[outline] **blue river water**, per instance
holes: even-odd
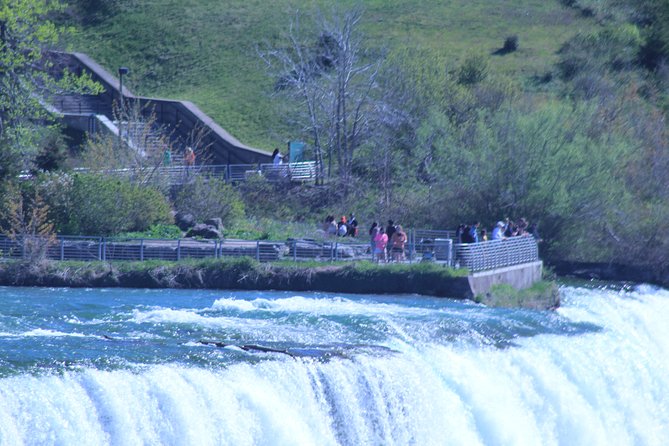
[[[634,287],[561,287],[562,307],[556,311],[493,309],[469,302],[410,295],[387,296],[255,291],[26,288],[0,287],[0,445],[524,445],[669,445],[669,291],[644,285]]]

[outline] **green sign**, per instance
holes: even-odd
[[[290,141],[288,145],[289,155],[289,163],[293,163],[306,161],[304,159],[304,153],[306,145],[303,141]]]

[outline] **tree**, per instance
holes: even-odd
[[[59,0],[0,0],[0,138],[3,161],[21,159],[22,168],[29,168],[37,151],[39,133],[33,131],[36,126],[42,126],[51,115],[44,104],[49,95],[67,90],[97,92],[100,87],[91,81],[90,77],[73,75],[67,71],[57,80],[49,71],[53,63],[45,56],[46,52],[54,48],[58,42],[60,30],[49,18],[54,14],[62,10],[63,6]],[[11,175],[15,169],[6,169],[0,166],[0,172],[4,175]],[[0,180],[8,178],[3,176]]]
[[[37,190],[33,191],[32,197],[25,197],[21,190],[15,186],[9,185],[6,192],[4,208],[6,212],[6,226],[3,231],[10,239],[19,243],[21,247],[23,259],[31,268],[37,267],[46,260],[49,247],[56,242],[56,238],[53,223],[48,219],[49,208]]]
[[[324,162],[326,157],[328,177],[332,174],[335,166],[339,177],[346,185],[352,176],[354,154],[368,136],[375,110],[372,93],[377,87],[376,81],[383,58],[368,57],[364,51],[358,29],[362,14],[359,9],[339,14],[335,13],[331,18],[317,17],[315,31],[308,33],[300,27],[300,16],[298,12],[290,25],[287,37],[288,47],[259,51],[260,55],[277,80],[276,85],[277,91],[300,102],[304,111],[302,127],[312,138],[315,158],[321,173],[325,170]]]

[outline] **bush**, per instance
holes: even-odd
[[[198,176],[194,182],[183,185],[175,200],[175,207],[178,212],[189,213],[193,215],[196,221],[201,222],[210,218],[221,218],[224,225],[229,225],[234,224],[244,217],[244,205],[237,190],[232,186],[219,179],[213,178],[205,178]]]
[[[518,46],[518,37],[514,35],[513,36],[509,36],[505,39],[504,44],[502,50],[507,53],[512,52],[517,50]]]
[[[616,72],[630,69],[635,65],[643,42],[639,29],[635,26],[630,24],[621,26],[610,26],[592,33],[578,34],[565,43],[559,51],[560,59],[558,66],[562,80],[571,80],[581,73],[588,72],[602,73],[607,71]]]
[[[459,68],[457,74],[457,80],[459,84],[466,85],[474,85],[482,81],[487,77],[488,71],[488,65],[486,60],[481,56],[471,56],[466,59]]]
[[[69,196],[70,211],[68,220],[59,225],[65,233],[80,235],[114,235],[126,231],[144,231],[152,225],[161,223],[168,224],[172,222],[169,204],[163,195],[155,189],[134,185],[124,179],[109,177],[101,175],[74,175]]]

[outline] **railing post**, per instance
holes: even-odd
[[[448,266],[450,267],[454,266],[454,260],[453,262],[454,256],[453,249],[454,245],[452,239],[448,239],[450,243],[448,243],[448,247],[447,258]]]
[[[181,250],[180,252],[181,244],[181,239],[178,239],[177,242],[177,261],[180,261],[181,259]]]
[[[140,242],[140,261],[144,261],[144,239],[141,239]]]
[[[260,240],[256,241],[256,259],[259,263],[260,262]]]
[[[295,240],[292,241],[293,247],[293,259],[296,263],[297,259],[297,241]]]
[[[61,238],[60,243],[60,260],[63,261],[64,259],[64,239]]]
[[[104,238],[98,240],[98,242],[99,246],[101,243],[102,247],[102,260],[105,261],[106,261],[106,239]]]

